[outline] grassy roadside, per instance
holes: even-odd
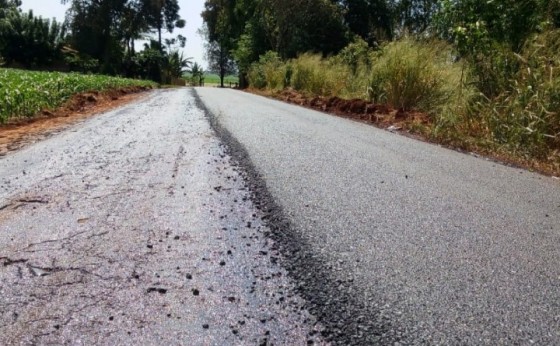
[[[372,50],[363,42],[353,43],[336,56],[325,58],[315,55],[305,54],[296,59],[283,61],[273,52],[266,53],[247,71],[250,84],[256,91],[279,99],[371,123],[381,127],[393,126],[428,141],[449,147],[479,154],[549,175],[560,176],[560,68],[560,40],[557,35],[543,34],[528,42],[520,54],[509,51],[495,52],[487,56],[477,56],[476,62],[457,59],[453,47],[443,42],[433,41],[418,41],[406,38],[386,45],[378,50]]]
[[[127,79],[97,75],[85,75],[73,73],[41,72],[1,68],[0,73],[0,125],[12,119],[32,117],[43,111],[51,111],[62,105],[74,95],[87,92],[108,92],[112,90],[132,88],[139,88],[144,89],[156,87],[156,83],[149,81]]]
[[[220,83],[220,78],[218,74],[212,73],[205,73],[204,76],[204,82],[205,86],[210,86],[219,85]],[[239,79],[238,76],[232,75],[228,75],[224,77],[224,84],[225,86],[229,86],[231,82],[231,84],[239,83]],[[185,73],[182,77],[188,81],[192,80],[191,79],[191,74],[189,73]]]
[[[249,88],[247,92],[327,113],[362,122],[381,128],[390,130],[415,139],[443,146],[450,149],[485,157],[515,167],[519,167],[551,176],[560,177],[560,171],[555,166],[537,159],[514,155],[498,145],[491,146],[487,143],[483,145],[479,145],[480,138],[463,138],[459,140],[453,140],[443,136],[439,137],[434,134],[434,126],[427,114],[415,111],[404,112],[401,110],[392,108],[386,105],[377,104],[359,99],[342,99],[335,97],[310,96],[299,93],[292,89],[276,90],[269,90]],[[355,111],[359,108],[363,111]]]
[[[205,74],[204,79],[205,85],[212,85],[216,84],[216,85],[220,84],[220,79],[219,75],[208,73],[210,74]],[[229,75],[224,77],[224,85],[229,85],[230,83],[234,84],[239,82],[239,78],[237,76]]]

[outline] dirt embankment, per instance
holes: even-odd
[[[45,110],[31,118],[19,118],[11,120],[6,124],[0,125],[0,156],[4,156],[11,151],[17,150],[29,144],[39,141],[59,132],[70,125],[87,118],[95,114],[109,110],[118,107],[135,100],[142,96],[144,91],[150,90],[143,87],[128,87],[126,88],[115,89],[102,92],[94,91],[77,94],[70,99],[62,106],[54,110]]]
[[[392,126],[396,130],[412,128],[412,125],[425,125],[429,123],[429,119],[427,115],[419,112],[394,109],[386,105],[377,104],[360,99],[347,100],[335,96],[331,97],[323,97],[319,96],[311,97],[306,96],[293,90],[287,89],[271,96],[284,101],[306,107],[340,116],[374,124],[385,129]]]

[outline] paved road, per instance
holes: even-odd
[[[237,91],[200,88],[196,90],[200,100],[207,108],[215,129],[229,146],[232,156],[244,166],[257,205],[268,213],[268,224],[285,257],[284,263],[309,309],[326,326],[328,339],[338,344],[465,344],[478,345],[525,344],[560,345],[560,181],[420,142],[358,123]]]
[[[143,101],[99,116],[39,143],[0,159],[0,344],[68,344],[299,345],[308,343],[349,345],[448,344],[560,344],[560,185],[559,181],[426,144],[357,123],[232,90],[203,89],[156,91]]]
[[[252,202],[239,168],[234,166],[188,89],[155,92],[145,100],[91,119],[51,138],[0,159],[0,345],[252,345],[326,343],[320,338],[321,326],[304,308],[305,302],[297,293],[280,263],[277,245],[263,234],[270,232],[260,219],[266,217]]]

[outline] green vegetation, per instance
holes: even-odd
[[[208,73],[204,75],[204,81],[205,85],[219,85],[220,83],[220,77],[218,74],[212,73]],[[238,83],[239,79],[238,76],[230,75],[228,75],[224,77],[224,85],[228,87],[231,82],[233,84]]]
[[[32,69],[82,72],[150,79],[159,83],[168,84],[178,81],[182,74],[192,63],[190,58],[186,58],[178,51],[185,46],[186,38],[180,35],[173,38],[162,39],[162,32],[166,31],[171,33],[176,28],[185,27],[185,21],[180,18],[178,0],[155,1],[151,0],[60,0],[69,5],[65,21],[61,23],[35,16],[32,11],[25,13],[20,10],[21,0],[0,0],[0,61],[6,67]],[[144,45],[144,49],[137,53],[135,49],[135,40],[144,39],[155,31],[157,38]]]
[[[261,89],[280,90],[289,87],[310,96],[336,96],[348,99],[359,98],[383,104],[406,111],[419,110],[435,115],[451,104],[456,105],[459,100],[462,85],[461,80],[462,70],[460,64],[453,63],[451,59],[452,48],[444,42],[432,42],[425,44],[406,38],[388,44],[377,50],[369,49],[364,41],[357,41],[341,51],[338,55],[328,58],[323,58],[319,55],[303,54],[299,58],[282,61],[275,52],[268,52],[260,57],[259,62],[252,64],[248,73],[248,80],[253,87]]]
[[[441,130],[458,139],[465,137],[482,142],[491,149],[513,153],[527,160],[534,158],[544,162],[551,162],[560,173],[560,70],[560,30],[552,30],[535,35],[528,39],[518,54],[507,50],[499,52],[492,56],[484,57],[476,67],[471,67],[470,74],[466,80],[476,86],[476,91],[468,101],[468,108],[456,113],[455,126],[459,127],[460,131],[448,129],[449,126],[442,126]],[[475,68],[480,68],[485,75],[480,74]],[[508,68],[502,68],[502,64],[508,64]],[[493,87],[485,89],[489,85]]]
[[[205,75],[206,73],[202,67],[195,62],[192,66],[188,73],[183,75],[183,78],[189,81],[190,85],[195,86],[202,86],[204,82]]]
[[[169,83],[166,73],[173,71],[173,67],[168,66],[172,55],[178,47],[184,47],[186,38],[179,35],[174,39],[162,40],[162,32],[166,31],[171,33],[176,28],[181,28],[185,26],[185,21],[180,18],[179,13],[180,8],[177,0],[156,1],[152,0],[60,0],[70,5],[66,17],[69,33],[65,39],[67,45],[78,52],[85,59],[97,59],[98,65],[92,72],[114,75],[118,74],[133,77],[149,78],[158,82]],[[157,32],[157,38],[145,46],[143,52],[137,53],[135,49],[135,41],[144,37],[151,32]]]
[[[209,86],[220,85],[220,76],[215,73],[203,72],[203,81],[205,86]],[[224,86],[228,87],[231,84],[239,83],[239,79],[238,76],[232,75],[228,75],[224,77]],[[194,77],[192,73],[189,72],[184,74],[184,78],[190,80]],[[196,73],[199,78],[194,78],[199,82],[200,74]],[[198,83],[190,83],[194,85]]]
[[[335,96],[348,99],[358,98],[386,105],[405,113],[422,112],[427,120],[419,124],[402,118],[402,112],[398,119],[408,130],[420,132],[431,140],[469,150],[492,154],[506,160],[526,164],[560,175],[560,35],[560,2],[547,0],[315,0],[303,2],[292,0],[251,0],[237,1],[207,0],[204,16],[209,33],[208,38],[224,45],[239,68],[241,84],[275,92],[289,87],[309,96]],[[331,41],[335,23],[343,23],[341,40],[337,33]],[[315,23],[311,26],[304,25],[307,21]]]
[[[451,67],[449,49],[439,50],[446,45],[428,44],[420,44],[409,39],[390,43],[379,52],[371,62],[371,70],[368,88],[368,95],[371,100],[377,103],[387,104],[394,108],[407,111],[415,109],[427,112],[434,112],[444,105],[459,87],[460,71]]]
[[[59,62],[62,62],[64,58],[62,50],[66,29],[63,25],[54,21],[45,20],[34,16],[32,12],[25,14],[21,13],[17,8],[19,2],[0,0],[0,55],[3,59],[5,64],[18,64],[27,68],[52,66]]]
[[[4,123],[11,118],[33,116],[43,110],[59,107],[72,96],[79,93],[91,91],[102,91],[135,86],[148,88],[157,86],[154,82],[127,79],[97,75],[83,75],[75,73],[41,72],[35,72],[11,69],[0,69],[0,123]]]

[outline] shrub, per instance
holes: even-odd
[[[442,43],[434,42],[430,44],[420,43],[408,38],[393,42],[383,47],[374,59],[368,90],[370,99],[375,102],[388,104],[395,108],[406,110],[416,109],[433,114],[439,111],[460,91],[461,83],[461,66],[452,62],[451,50]]]
[[[512,50],[505,45],[494,42],[488,44],[485,48],[474,54],[466,57],[471,68],[468,76],[471,84],[475,86],[479,92],[486,97],[491,99],[499,95],[505,90],[509,88],[510,82],[515,76],[520,67],[519,62]]]
[[[560,70],[560,31],[556,30],[541,34],[527,41],[521,54],[515,55],[516,63],[519,67],[516,72],[497,96],[493,98],[485,97],[481,95],[472,108],[471,115],[480,117],[488,126],[493,140],[497,143],[507,146],[510,150],[529,157],[536,157],[545,159],[560,152]],[[559,160],[560,156],[554,159]]]
[[[250,86],[251,86],[258,89],[263,89],[267,87],[267,83],[266,80],[262,66],[258,63],[253,63],[250,67],[248,72],[247,74],[247,78]]]
[[[338,55],[334,57],[334,61],[338,63],[343,64],[350,67],[351,71],[354,76],[358,75],[359,70],[363,68],[369,68],[371,64],[371,58],[373,50],[368,45],[363,39],[357,37],[347,46],[340,51]]]
[[[289,62],[293,71],[291,82],[291,86],[296,90],[314,95],[329,96],[341,95],[345,91],[347,83],[350,77],[350,73],[348,67],[329,60],[325,60],[319,55],[305,54]]]
[[[260,57],[258,62],[251,65],[248,73],[248,77],[250,85],[260,89],[267,88],[275,90],[285,87],[286,70],[286,66],[282,61],[276,52],[270,51]]]

